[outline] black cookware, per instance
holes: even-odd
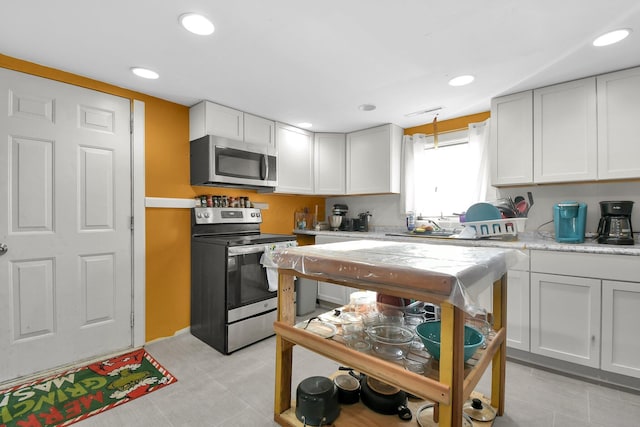
[[[361,373],[360,378],[360,384],[361,388],[360,395],[360,400],[370,409],[381,414],[390,415],[396,415],[403,420],[412,420],[412,414],[410,410],[407,406],[407,396],[406,392]],[[351,372],[352,375],[357,375]]]
[[[319,376],[315,376],[304,379],[298,386],[296,392],[296,418],[306,426],[323,426],[330,425],[338,417],[340,410],[338,399],[338,391],[333,381],[328,378]]]

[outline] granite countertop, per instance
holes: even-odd
[[[551,237],[542,236],[535,232],[529,232],[519,233],[516,240],[504,240],[492,238],[488,239],[471,239],[437,238],[418,236],[391,236],[386,233],[398,233],[397,230],[362,232],[336,231],[293,230],[293,234],[320,236],[329,236],[359,239],[402,241],[417,243],[458,245],[469,246],[491,247],[570,252],[617,255],[640,256],[640,242],[636,241],[636,245],[612,245],[600,244],[587,238],[584,243],[558,243]]]

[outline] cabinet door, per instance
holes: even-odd
[[[636,178],[640,176],[640,146],[637,142],[638,134],[637,124],[640,117],[640,67],[603,75],[597,77],[598,121],[598,174],[600,179]]]
[[[349,303],[351,293],[360,290],[358,289],[320,281],[318,283],[318,300],[327,302],[338,305],[345,305]],[[334,236],[319,235],[315,237],[315,244],[322,244],[351,241],[359,239]]]
[[[533,95],[532,91],[524,92],[493,99],[491,105],[491,130],[490,134],[491,150],[492,184],[496,186],[515,184],[528,184],[533,183]]]
[[[400,193],[400,155],[402,136],[402,129],[395,125],[386,125],[378,127],[355,132],[347,134],[347,194]]]
[[[345,134],[335,133],[315,133],[314,153],[315,191],[316,194],[336,195],[345,194],[346,188],[346,141]]]
[[[267,119],[246,113],[244,113],[244,141],[247,143],[263,146],[274,149],[276,148],[275,139],[275,122]]]
[[[587,278],[537,273],[531,273],[531,352],[542,355],[599,369],[600,337],[600,330],[601,284],[600,280]]]
[[[281,193],[304,194],[313,194],[314,190],[313,183],[314,178],[313,169],[313,133],[287,125],[276,123],[276,141],[278,149],[277,165],[278,181],[278,186],[275,191]]]
[[[640,283],[611,281],[604,280],[602,294],[602,358],[601,369],[608,371],[640,378],[640,339],[638,339],[638,325],[640,325]]]
[[[514,270],[508,270],[507,308],[507,341],[506,343],[508,347],[526,351],[530,351],[530,283],[528,271]]]
[[[205,102],[204,115],[205,113],[205,133],[233,139],[240,141],[244,140],[243,112],[221,105],[209,102]]]
[[[595,77],[565,83],[534,90],[534,179],[535,183],[581,181],[597,179],[597,143],[596,88]]]

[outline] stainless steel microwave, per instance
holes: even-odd
[[[268,191],[274,189],[277,185],[276,152],[272,149],[216,136],[208,135],[190,142],[190,173],[191,185],[255,188]]]

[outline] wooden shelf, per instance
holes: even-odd
[[[411,275],[412,282],[403,281],[405,270],[396,275],[376,270],[376,278],[385,277],[384,281],[367,282],[366,289],[392,295],[430,302],[429,295],[434,296],[433,300],[440,301],[442,327],[441,360],[430,362],[433,369],[423,376],[410,372],[399,365],[368,354],[358,352],[346,346],[338,339],[326,339],[304,330],[294,327],[295,317],[293,276],[318,279],[293,270],[279,269],[278,321],[273,324],[276,335],[276,389],[274,407],[274,420],[283,426],[300,427],[291,400],[291,388],[293,345],[299,345],[424,399],[439,403],[440,427],[462,427],[462,405],[471,394],[490,364],[492,372],[491,404],[501,416],[504,411],[504,386],[506,354],[506,272],[493,285],[493,317],[494,329],[486,349],[479,350],[466,364],[463,360],[464,311],[442,299],[442,283],[447,283],[441,276],[436,276],[429,282],[436,292],[431,294],[415,275]],[[357,425],[365,425],[369,427],[396,426],[410,425],[395,416],[380,415],[360,404],[342,406],[341,416],[334,422],[334,427]],[[329,269],[322,278],[331,280]],[[360,281],[352,287],[365,288]],[[341,279],[338,284],[352,286]],[[348,267],[349,260],[340,262]]]

